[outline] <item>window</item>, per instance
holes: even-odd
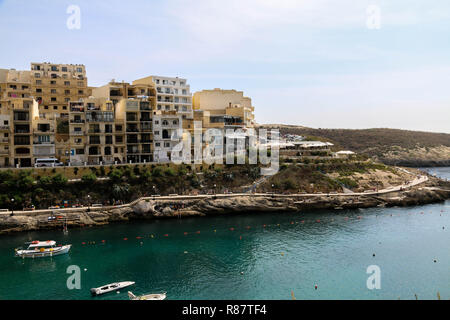
[[[48,106],[44,106],[44,109],[47,110],[50,108]]]
[[[170,147],[170,143],[169,142],[165,142],[164,145],[164,147],[169,148]]]
[[[70,86],[70,81],[64,81],[64,85],[66,86]]]
[[[36,88],[36,92],[38,93],[42,93],[42,89],[40,88]]]
[[[63,110],[67,110],[67,106],[63,106]],[[64,99],[66,100],[67,103],[69,100],[69,98]]]
[[[83,90],[78,90],[78,94],[81,95],[83,95],[84,91],[83,93]]]
[[[56,85],[56,81],[52,80],[50,82],[51,85]]]
[[[155,125],[158,125],[159,124],[159,120],[155,120]]]
[[[81,87],[85,84],[81,81],[78,81],[77,85],[80,87]]]
[[[53,109],[56,110],[59,108],[57,106],[53,106]],[[53,99],[53,98],[52,97],[52,99]]]
[[[35,78],[40,78],[40,73],[35,73],[34,77],[35,75]]]
[[[41,85],[42,84],[42,80],[36,80],[36,85]]]
[[[84,149],[76,149],[76,153],[78,156],[78,154],[82,155],[86,152],[85,151]]]
[[[117,132],[121,132],[122,130],[122,126],[120,125],[116,125],[115,128],[116,133]]]
[[[51,101],[54,102],[58,101],[57,100],[56,97],[51,97]]]
[[[62,72],[67,72],[67,67],[62,67]]]
[[[51,71],[58,71],[58,70],[57,66],[51,66]]]
[[[76,72],[82,73],[83,71],[83,69],[79,67],[77,67],[76,70]]]
[[[51,89],[51,94],[56,94],[57,93],[56,89]]]
[[[66,79],[68,78],[68,75],[67,74],[63,74],[63,78]]]
[[[70,90],[65,90],[65,94],[68,95],[70,95]]]
[[[156,148],[157,147],[160,147],[160,143],[158,142],[159,143],[155,143]]]

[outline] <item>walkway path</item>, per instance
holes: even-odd
[[[335,196],[346,197],[363,196],[378,195],[401,191],[423,183],[429,180],[427,176],[418,176],[414,180],[402,185],[375,191],[343,193],[331,193],[327,194],[321,193],[282,194],[268,193],[244,193],[226,194],[204,195],[184,195],[162,196],[156,196],[142,197],[124,205],[97,207],[90,207],[90,211],[96,211],[111,210],[117,208],[122,208],[131,206],[143,200],[198,200],[205,199],[228,198],[243,196],[260,197],[267,197],[268,195],[281,198],[292,197],[312,197]],[[87,209],[87,207],[79,207],[77,208],[47,209],[43,209],[30,211],[14,211],[14,215],[33,215],[49,213],[49,214],[54,212],[60,214],[79,211],[81,209]],[[4,212],[0,212],[0,215],[10,215],[9,211]],[[405,170],[407,173],[412,174],[412,173]]]

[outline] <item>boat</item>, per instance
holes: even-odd
[[[129,281],[126,281],[122,282],[118,282],[109,284],[96,288],[91,288],[90,290],[92,295],[95,296],[101,295],[110,292],[119,290],[135,284],[135,282]]]
[[[54,256],[68,253],[72,245],[71,244],[65,245],[56,245],[56,241],[48,240],[46,241],[34,241],[27,243],[28,245],[27,249],[17,248],[15,250],[15,255],[19,257],[26,258],[50,257]]]
[[[164,292],[160,294],[150,294],[138,296],[134,295],[131,291],[128,291],[128,295],[130,300],[164,300],[166,297],[166,292]]]

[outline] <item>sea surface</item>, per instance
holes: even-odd
[[[450,201],[430,205],[400,208],[378,208],[351,210],[328,210],[292,213],[266,213],[250,212],[246,214],[169,220],[131,222],[83,229],[69,229],[67,236],[60,230],[21,233],[0,236],[0,299],[127,299],[128,289],[137,294],[167,292],[167,299],[292,299],[292,292],[296,299],[416,299],[437,299],[438,291],[442,299],[450,299]],[[74,245],[69,254],[50,258],[24,259],[14,257],[14,249],[27,241],[49,239]],[[89,289],[113,282],[129,280],[137,283],[124,291],[91,298]],[[80,267],[80,289],[67,289],[67,268],[73,265]],[[381,288],[369,290],[367,286],[367,268],[374,265],[379,267]],[[432,168],[442,176],[450,178],[450,168]]]

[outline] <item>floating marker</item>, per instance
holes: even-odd
[[[170,235],[166,234],[163,236],[167,237]]]
[[[231,229],[230,227],[230,231],[234,231],[234,230],[233,226]]]
[[[291,225],[295,224],[293,223],[295,222],[291,222]]]
[[[184,254],[187,254],[188,252],[189,251],[184,251]]]
[[[240,236],[240,240],[242,240],[242,236]]]
[[[264,224],[263,227],[264,228],[267,226]]]
[[[151,238],[154,238],[154,235],[152,233]]]
[[[315,221],[318,223],[320,223],[321,222],[319,218],[318,220]]]
[[[83,242],[82,241],[82,245],[85,245],[87,243]]]
[[[195,232],[198,234],[200,234],[200,231]]]
[[[125,241],[126,241],[129,239],[127,238],[122,239]]]
[[[102,239],[102,243],[105,243],[107,241],[103,240]]]
[[[315,290],[319,289],[318,288],[317,284],[316,286],[315,284]]]
[[[184,232],[184,235],[188,235],[188,232]]]
[[[215,229],[214,232],[217,232]],[[198,233],[199,233],[199,232],[198,231]]]
[[[304,221],[303,219],[301,222],[302,224],[306,222]]]
[[[248,226],[247,225],[246,229],[250,229],[252,227]]]

